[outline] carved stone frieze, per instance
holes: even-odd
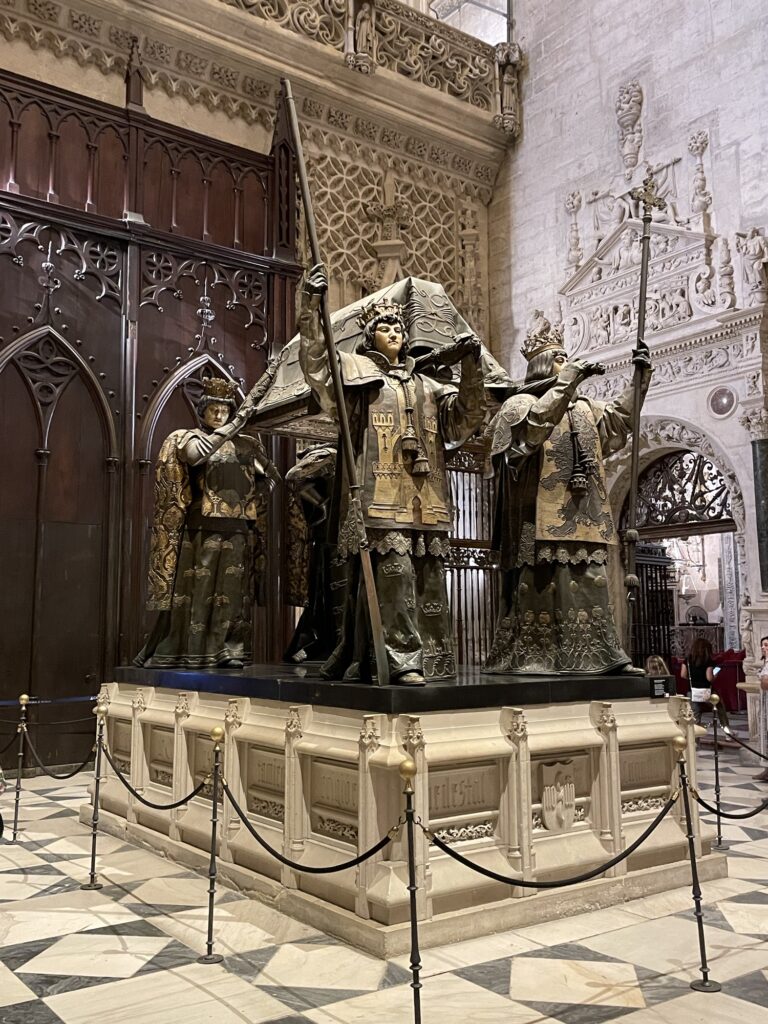
[[[351,843],[357,843],[358,833],[357,827],[353,824],[331,817],[318,815],[314,828],[314,832]]]
[[[102,20],[85,13],[73,10],[69,11],[69,22],[73,30],[82,34],[95,38],[99,36],[103,24]]]
[[[36,24],[10,13],[0,12],[0,34],[9,41],[24,41],[32,50],[45,49],[51,52],[57,57],[70,57],[82,66],[93,65],[105,74],[114,73],[124,75],[127,63],[125,55],[112,52],[106,47],[87,42],[65,31],[59,31],[50,27],[42,28]]]
[[[494,48],[395,0],[376,0],[348,10],[347,0],[297,0],[291,3],[282,0],[266,3],[261,0],[218,0],[223,4],[340,51],[349,67],[366,74],[381,68],[465,101],[483,110],[492,111],[494,95]]]
[[[260,797],[249,793],[247,797],[247,808],[250,812],[276,821],[283,822],[285,818],[285,808],[283,803],[277,800]]]
[[[181,45],[159,37],[161,29],[153,27],[139,36],[146,86],[223,113],[228,117],[272,129],[274,106],[278,83],[240,72],[235,59],[210,60],[210,53],[197,53],[191,44]],[[22,39],[34,48],[45,47],[58,56],[71,56],[83,65],[92,64],[105,73],[124,74],[135,31],[74,9],[68,11],[73,19],[65,22],[57,13],[55,30],[46,18],[56,7],[60,14],[65,8],[57,4],[49,5],[47,0],[30,0],[28,21],[14,13],[0,13],[0,32],[8,39]],[[305,99],[301,112],[310,119],[321,120],[355,139],[410,155],[415,160],[449,172],[453,187],[457,187],[454,176],[476,183],[475,195],[482,193],[483,202],[488,202],[498,166],[468,156],[446,145],[436,145],[368,117],[356,117],[339,106],[329,111],[324,104],[313,98]],[[293,28],[323,43],[323,17],[340,17],[346,0],[302,0],[301,4],[276,4],[273,19],[268,12],[269,4],[232,1],[228,4],[280,23],[282,17],[296,23]],[[492,58],[492,49],[447,27],[419,16],[439,33],[447,33],[457,44],[461,41],[484,48]],[[472,190],[466,183],[461,185],[462,191]],[[47,25],[44,32],[36,22]],[[406,22],[411,18],[404,7]],[[402,7],[393,1],[392,8]]]
[[[757,333],[751,333],[724,344],[704,345],[700,343],[677,346],[654,353],[654,373],[651,384],[652,390],[689,381],[721,376],[726,371],[743,371],[745,362],[753,361],[759,353]],[[611,366],[608,373],[603,377],[591,379],[582,386],[581,392],[597,399],[609,401],[619,396],[627,386],[627,367],[622,364]]]
[[[58,23],[62,10],[62,6],[49,0],[26,0],[26,4],[28,12],[41,20],[53,24]]]
[[[666,798],[662,796],[645,795],[622,800],[621,809],[623,814],[639,813],[651,810],[660,810],[666,803]]]
[[[496,821],[490,818],[489,820],[463,825],[451,826],[435,830],[435,836],[448,845],[480,839],[493,838],[496,828]]]

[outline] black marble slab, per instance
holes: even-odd
[[[660,696],[663,692],[674,693],[674,678],[630,675],[538,676],[492,675],[473,670],[462,671],[455,681],[433,681],[422,687],[370,685],[323,680],[317,673],[317,666],[252,665],[240,670],[217,669],[205,672],[188,670],[156,669],[121,666],[114,670],[113,681],[154,687],[261,699],[296,704],[310,704],[380,713],[394,714],[490,707],[536,705]]]

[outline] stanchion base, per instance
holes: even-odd
[[[85,883],[80,885],[80,890],[99,890],[103,888],[103,883]]]
[[[223,956],[218,954],[212,954],[210,955],[204,955],[197,958],[197,963],[208,964],[217,964],[223,962]]]
[[[717,844],[719,843],[712,844],[711,849],[720,852],[727,851],[730,847],[731,843],[724,842]]]
[[[711,992],[713,993],[721,991],[721,985],[715,981],[709,980],[705,981],[701,979],[697,979],[690,983],[690,988],[695,991],[704,992]]]

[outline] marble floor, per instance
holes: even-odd
[[[407,956],[388,962],[377,960],[227,889],[219,888],[216,916],[217,950],[225,956],[220,966],[195,962],[205,945],[207,880],[160,857],[106,836],[99,837],[101,891],[79,890],[87,875],[89,836],[76,817],[89,778],[84,774],[65,784],[38,777],[24,782],[20,843],[0,842],[0,1024],[214,1024],[407,1024],[412,1018]],[[739,826],[725,825],[730,878],[704,884],[706,933],[712,976],[723,984],[721,994],[695,994],[687,983],[697,975],[698,946],[689,889],[685,888],[597,911],[423,952],[423,1021],[427,1024],[589,1024],[621,1019],[631,1024],[768,1024],[768,811]],[[753,806],[768,793],[768,785],[751,781],[756,769],[741,767],[736,752],[722,754],[724,798],[731,809]],[[713,799],[712,752],[701,751],[700,790]],[[13,797],[10,788],[0,799],[7,825]]]

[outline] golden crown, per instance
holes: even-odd
[[[553,326],[540,310],[535,310],[533,317],[533,323],[520,350],[525,359],[529,362],[538,355],[549,350],[562,350],[564,345],[562,325],[557,324]]]
[[[203,379],[203,397],[209,398],[223,402],[234,400],[237,392],[237,387],[236,383],[222,378],[214,377],[209,377]]]
[[[363,330],[369,322],[376,318],[388,316],[397,317],[402,323],[404,322],[402,305],[398,303],[385,300],[372,303],[362,309],[357,319],[357,324]]]

